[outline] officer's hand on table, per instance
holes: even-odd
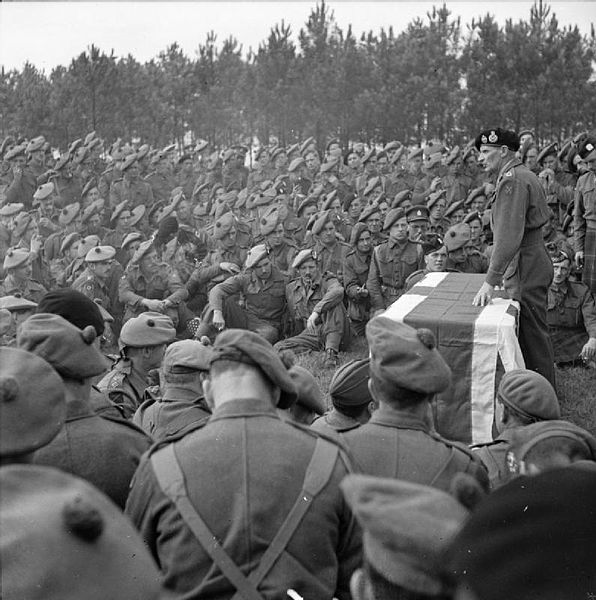
[[[494,287],[486,282],[484,282],[475,297],[473,301],[473,306],[485,306],[491,302],[494,292]]]
[[[310,331],[314,331],[316,327],[316,322],[319,317],[319,315],[317,312],[313,312],[309,317],[307,321],[306,328]]]
[[[576,252],[574,258],[576,263],[579,267],[583,267],[584,253],[583,251],[580,251]]]
[[[159,312],[163,312],[163,302],[159,300],[155,299],[145,299],[140,303],[144,306],[150,311]]]
[[[580,358],[586,361],[595,360],[596,358],[596,338],[589,338],[588,342],[584,345],[580,354]]]
[[[221,262],[219,265],[220,269],[231,274],[236,274],[240,272],[240,268],[235,263],[227,262]]]
[[[225,327],[225,320],[223,316],[222,311],[218,310],[214,310],[213,313],[213,318],[212,322],[214,327],[219,331],[223,330]]]

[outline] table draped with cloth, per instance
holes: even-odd
[[[484,307],[473,306],[473,300],[485,279],[484,275],[439,272],[428,274],[386,310],[384,316],[417,328],[427,327],[435,334],[439,350],[453,372],[452,384],[446,391],[436,396],[432,404],[437,432],[446,438],[470,444],[489,442],[492,438],[496,391],[502,372],[525,367],[516,334],[520,304],[496,293],[491,303]]]

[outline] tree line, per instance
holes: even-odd
[[[531,8],[529,19],[500,25],[490,13],[465,25],[443,5],[410,22],[404,31],[396,35],[392,27],[356,37],[350,27],[342,31],[324,0],[314,7],[295,44],[291,28],[283,22],[276,24],[256,51],[243,56],[242,46],[232,36],[219,43],[215,32],[209,33],[192,59],[174,42],[155,58],[142,64],[131,55],[119,58],[92,45],[66,66],[55,67],[49,75],[27,62],[22,69],[0,72],[0,135],[43,135],[60,147],[94,129],[104,139],[140,137],[144,141],[158,146],[190,137],[206,139],[216,147],[246,142],[257,137],[265,144],[274,137],[284,145],[313,135],[321,145],[332,136],[343,141],[384,142],[395,139],[414,144],[434,136],[452,144],[463,142],[484,126],[531,127],[539,139],[563,139],[576,132],[596,127],[596,40],[593,24],[590,35],[581,35],[577,27],[561,27],[548,5],[540,0]]]

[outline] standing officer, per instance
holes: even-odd
[[[349,324],[343,302],[344,290],[333,273],[321,273],[312,250],[306,249],[299,252],[291,267],[297,270],[299,276],[288,284],[286,289],[289,317],[297,334],[276,344],[276,349],[290,349],[297,353],[325,349],[325,367],[337,367],[339,350],[342,343],[347,343],[349,336]]]
[[[519,138],[515,132],[498,128],[481,132],[474,141],[479,153],[479,160],[487,173],[497,177],[495,197],[491,213],[494,244],[486,279],[473,301],[475,306],[484,306],[490,302],[496,285],[503,285],[509,297],[519,301],[521,306],[519,321],[519,341],[526,367],[543,375],[554,386],[555,378],[553,348],[548,334],[547,315],[547,293],[553,274],[552,264],[542,239],[542,226],[548,221],[549,215],[544,191],[537,177],[521,164],[515,153],[519,148]]]
[[[371,355],[369,388],[373,398],[379,405],[368,423],[341,435],[362,473],[370,475],[400,479],[435,487],[449,491],[452,478],[458,473],[469,473],[487,488],[488,480],[484,465],[462,444],[446,440],[436,433],[430,421],[430,400],[450,385],[451,371],[437,350],[434,335],[427,329],[416,329],[381,316],[370,320],[366,331]]]
[[[217,337],[210,362],[210,377],[204,382],[205,396],[214,413],[206,424],[147,455],[136,473],[126,509],[164,573],[164,587],[175,596],[225,598],[239,597],[257,599],[286,597],[290,588],[303,598],[348,600],[349,596],[349,577],[360,561],[360,545],[351,514],[341,496],[338,483],[350,472],[349,462],[339,446],[302,426],[279,419],[275,407],[285,409],[296,399],[296,388],[286,368],[269,343],[255,333],[230,328]]]
[[[406,279],[421,267],[422,255],[419,245],[408,239],[408,225],[405,211],[401,208],[390,209],[386,217],[383,229],[389,232],[389,239],[381,245],[374,248],[367,283],[367,288],[370,294],[372,311],[378,313],[389,307],[404,292]]]
[[[581,159],[587,165],[588,169],[578,180],[575,193],[574,208],[574,230],[575,260],[582,268],[582,280],[589,288],[592,293],[596,295],[596,137],[588,137],[582,143],[578,152]]]
[[[96,385],[100,390],[108,395],[110,401],[120,406],[124,415],[129,419],[142,403],[145,390],[149,384],[148,379],[150,371],[159,368],[165,351],[166,345],[174,340],[176,333],[173,323],[170,318],[163,314],[152,312],[145,312],[137,317],[131,319],[123,325],[118,342],[121,354],[120,358],[109,373]]]

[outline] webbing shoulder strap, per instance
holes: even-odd
[[[174,444],[169,445],[151,455],[152,465],[159,484],[165,494],[174,502],[182,517],[200,543],[225,576],[238,589],[232,600],[264,600],[256,589],[283,552],[314,499],[330,480],[338,454],[338,446],[328,441],[318,437],[313,455],[307,468],[302,489],[292,508],[260,561],[259,566],[247,578],[224,550],[190,502],[186,492],[183,475],[174,452]]]
[[[258,586],[281,555],[311,505],[313,500],[325,486],[331,478],[338,454],[338,448],[335,444],[318,437],[313,455],[307,468],[302,489],[292,508],[266,551],[261,558],[258,568],[249,575],[249,580],[253,585]],[[239,600],[240,596],[237,592],[231,600]]]
[[[245,600],[264,600],[256,588],[241,571],[225,551],[191,503],[186,492],[184,477],[174,452],[174,444],[170,444],[151,455],[152,466],[159,484],[163,492],[173,501],[185,522],[212,560],[220,569],[224,575],[235,587]]]

